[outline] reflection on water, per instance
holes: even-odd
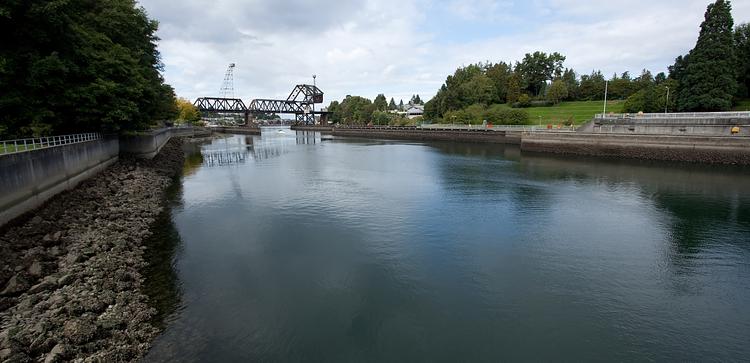
[[[285,131],[265,130],[261,137],[234,136],[200,147],[200,157],[188,157],[180,204],[172,209],[172,225],[179,235],[175,268],[164,271],[180,299],[146,361],[346,361],[651,360],[742,360],[750,355],[750,314],[743,313],[750,302],[750,170],[650,162],[573,158],[523,153],[513,146],[446,143],[426,143],[321,137],[315,133]],[[244,153],[244,163],[207,164],[206,158],[219,153]]]
[[[154,321],[156,326],[164,327],[168,320],[178,309],[181,301],[180,287],[177,273],[175,269],[175,259],[182,242],[179,233],[172,220],[172,210],[181,208],[182,192],[182,185],[181,178],[176,179],[167,191],[168,207],[157,218],[154,223],[153,234],[143,243],[148,248],[145,255],[147,266],[144,272],[145,279],[143,289],[149,298],[149,302],[157,311]],[[186,165],[190,164],[189,160]]]

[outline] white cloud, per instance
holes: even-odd
[[[480,61],[513,61],[532,51],[558,51],[567,56],[566,65],[584,74],[598,68],[608,75],[625,71],[638,74],[642,68],[663,72],[677,55],[683,54],[693,47],[708,0],[635,0],[592,3],[584,0],[539,0],[523,2],[480,0],[433,2],[426,0],[357,0],[353,1],[259,0],[249,3],[237,0],[216,0],[208,4],[195,0],[176,3],[165,0],[141,0],[150,15],[160,21],[160,44],[167,81],[175,87],[178,95],[190,98],[217,95],[227,64],[235,62],[235,93],[246,100],[254,98],[285,98],[295,84],[312,82],[311,75],[316,73],[318,85],[326,92],[326,102],[350,94],[371,97],[384,92],[388,98],[408,100],[415,92],[428,100],[456,67]],[[735,20],[750,20],[750,2],[733,2]],[[435,15],[435,9],[446,10],[474,29],[450,28],[451,19]],[[441,39],[446,33],[456,38],[449,42]]]

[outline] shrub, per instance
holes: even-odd
[[[484,112],[484,119],[494,124],[507,125],[521,125],[528,124],[529,120],[529,115],[526,110],[512,109],[506,107],[502,105],[493,105]]]

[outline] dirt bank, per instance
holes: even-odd
[[[150,323],[155,312],[142,292],[144,257],[143,240],[150,235],[149,228],[164,207],[164,192],[182,166],[184,159],[180,140],[172,139],[153,160],[147,161],[124,158],[98,175],[84,182],[74,190],[59,195],[21,222],[0,231],[0,361],[18,362],[93,361],[133,361],[144,355],[159,330]]]

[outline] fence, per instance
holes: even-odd
[[[34,138],[21,139],[0,141],[0,155],[27,151],[32,150],[52,147],[101,139],[101,134],[97,133],[83,133],[81,134],[77,134],[54,136]]]
[[[594,119],[666,119],[664,118],[673,119],[685,119],[708,118],[750,118],[750,112],[705,112],[701,113],[654,113],[632,114],[596,114]]]

